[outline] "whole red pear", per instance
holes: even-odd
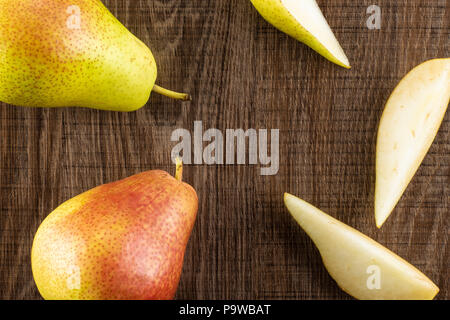
[[[198,206],[198,199],[195,190],[186,183],[181,182],[182,168],[178,165],[176,179],[163,171],[148,171],[120,181],[100,186],[84,193],[64,203],[49,215],[40,226],[35,236],[32,251],[32,267],[34,279],[41,294],[45,299],[116,299],[172,299],[176,292],[181,273],[185,251],[196,217]]]

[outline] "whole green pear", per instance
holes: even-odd
[[[155,86],[157,75],[157,68],[155,60],[149,48],[122,25],[99,0],[0,0],[0,100],[10,104],[28,107],[69,107],[74,106],[116,111],[134,111],[146,105],[152,90],[177,99],[188,100],[189,96],[185,94],[180,94]]]

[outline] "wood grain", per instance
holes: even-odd
[[[70,108],[57,110],[21,108],[0,104],[0,299],[40,299],[33,281],[30,264],[30,250],[34,234],[42,220],[62,202],[90,188],[150,169],[175,170],[170,160],[172,130],[180,128],[192,129],[195,120],[202,120],[205,128],[280,129],[280,170],[277,176],[265,177],[259,175],[259,166],[186,166],[184,179],[195,187],[200,197],[199,216],[186,254],[184,270],[177,297],[181,299],[351,299],[337,287],[324,268],[318,252],[304,232],[297,226],[283,207],[282,196],[285,191],[299,195],[337,218],[369,235],[419,268],[441,288],[438,299],[448,299],[450,295],[449,281],[448,216],[450,205],[450,118],[448,114],[430,151],[392,216],[380,231],[376,229],[373,216],[374,158],[377,125],[387,98],[399,80],[413,67],[430,58],[449,56],[449,5],[447,0],[422,1],[418,0],[375,1],[382,9],[382,29],[372,31],[365,28],[366,10],[374,1],[339,0],[318,2],[354,66],[349,72],[328,62],[308,48],[274,29],[261,18],[247,0],[109,0],[104,3],[129,29],[151,47],[159,65],[159,85],[189,92],[195,97],[192,103],[182,104],[154,95],[143,109],[129,114]]]

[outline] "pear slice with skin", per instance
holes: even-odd
[[[259,13],[263,16],[263,18],[279,30],[304,43],[323,56],[332,62],[345,68],[350,68],[350,64],[348,59],[317,4],[315,0],[250,0]]]
[[[450,58],[430,60],[413,69],[399,84],[392,94],[387,103],[379,126],[376,157],[375,217],[377,226],[380,228],[389,216],[412,179],[432,144],[442,122],[448,106],[450,97]]]
[[[283,198],[287,208],[298,223],[311,238],[319,250],[327,270],[343,291],[358,299],[367,300],[432,300],[440,290],[437,286],[416,268],[383,246],[356,230],[326,214],[308,203],[290,194],[286,193]],[[373,287],[373,277],[378,269],[379,286]]]

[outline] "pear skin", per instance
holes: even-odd
[[[415,68],[403,78],[390,97],[387,103],[380,122],[377,141],[376,162],[375,218],[377,227],[381,227],[394,209],[422,162],[433,142],[438,132],[448,107],[450,96],[450,58],[429,60]]]
[[[58,300],[163,300],[174,298],[181,273],[186,246],[196,218],[198,203],[197,194],[192,187],[174,178],[164,171],[156,170],[142,173],[120,181],[100,186],[84,193],[64,203],[49,215],[40,226],[35,236],[31,254],[33,276],[40,293],[45,299]]]
[[[330,61],[345,68],[350,68],[350,64],[348,59],[317,4],[315,0],[250,0],[254,6],[264,19],[278,29],[299,41],[307,45],[314,50]]]
[[[331,217],[308,203],[292,195],[285,193],[284,200],[286,207],[297,222],[311,238],[319,250],[325,266],[331,276],[343,291],[358,299],[365,300],[432,300],[439,291],[438,287],[422,273],[409,263],[378,243],[356,230]],[[373,276],[378,276],[377,280]]]
[[[10,104],[27,107],[84,107],[114,111],[134,111],[145,105],[149,99],[152,90],[180,99],[189,100],[188,95],[174,93],[156,86],[157,70],[156,62],[149,48],[122,25],[99,0],[0,0],[0,100]]]

